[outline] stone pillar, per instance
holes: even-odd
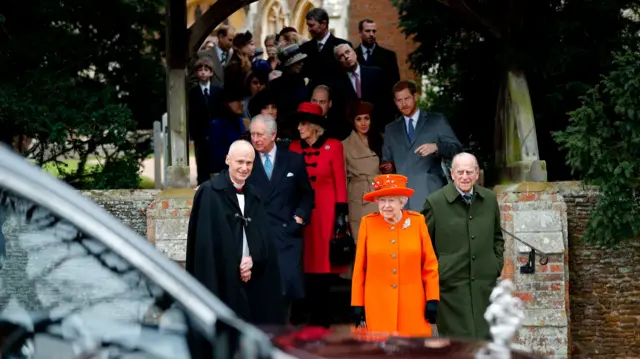
[[[190,173],[188,165],[188,141],[186,107],[186,68],[188,57],[188,36],[186,26],[186,6],[184,0],[165,0],[166,10],[166,48],[167,86],[166,90],[168,110],[168,146],[167,181],[167,188],[183,188],[190,187]]]
[[[526,317],[523,327],[518,334],[515,343],[551,358],[568,358],[569,353],[568,316],[569,301],[568,290],[568,241],[566,204],[556,188],[550,183],[521,183],[516,185],[496,187],[500,206],[502,227],[516,236],[549,255],[549,262],[545,265],[539,265],[540,256],[536,255],[536,270],[534,274],[520,274],[520,267],[527,263],[530,248],[505,234],[505,264],[502,279],[513,279],[516,286],[516,295],[524,302]]]
[[[184,266],[186,259],[186,243],[189,218],[193,204],[194,191],[191,189],[170,189],[160,192],[147,208],[147,238],[158,250],[166,255],[171,259]]]

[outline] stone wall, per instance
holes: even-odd
[[[598,194],[596,188],[587,188],[578,183],[563,183],[558,185],[567,205],[569,237],[569,256],[570,282],[572,358],[640,358],[640,241],[636,240],[626,243],[615,249],[606,249],[584,243],[582,239],[590,214],[596,204]]]
[[[505,264],[501,278],[514,280],[516,291],[515,295],[524,302],[526,319],[514,343],[534,350],[550,358],[568,358],[569,353],[568,302],[568,287],[567,248],[568,244],[566,207],[562,197],[554,186],[545,183],[523,184],[496,188],[501,212],[501,221],[503,229],[549,255],[549,259],[546,265],[539,265],[540,255],[536,259],[535,273],[521,273],[520,268],[528,262],[529,247],[517,241],[510,235],[505,232]]]
[[[142,236],[146,236],[147,232],[147,208],[160,192],[159,190],[92,190],[80,192],[85,196],[90,198],[124,223],[128,225]]]

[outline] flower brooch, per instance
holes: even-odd
[[[402,226],[402,228],[403,230],[408,228],[409,226],[410,228],[411,222],[410,218],[407,218],[404,222]]]

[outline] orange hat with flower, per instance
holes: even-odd
[[[410,197],[415,193],[414,189],[409,188],[406,186],[408,178],[402,175],[396,174],[386,174],[375,177],[373,184],[373,191],[365,194],[363,197],[364,201],[374,202],[376,198],[386,196],[403,196]]]

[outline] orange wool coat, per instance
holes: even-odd
[[[352,283],[351,306],[364,306],[368,331],[387,333],[403,336],[431,336],[431,327],[424,317],[426,302],[430,300],[439,300],[439,287],[438,264],[425,221],[424,216],[416,212],[403,210],[403,218],[395,225],[388,224],[378,212],[363,217],[359,231]]]

